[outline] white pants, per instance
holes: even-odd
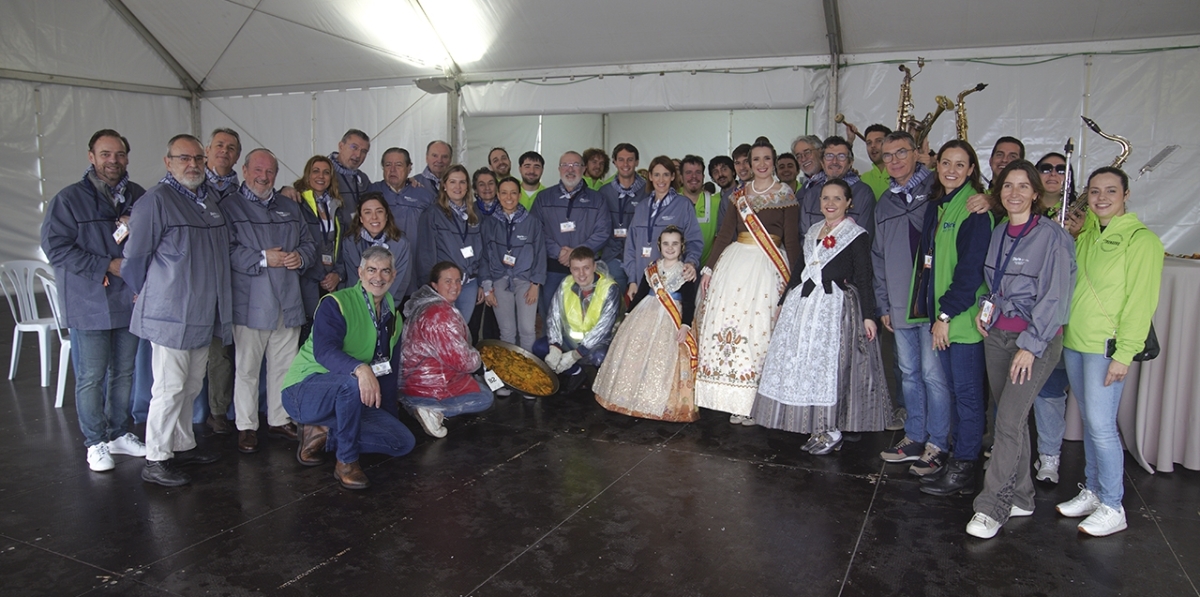
[[[299,327],[279,327],[274,330],[261,330],[235,325],[233,331],[236,361],[233,399],[236,416],[236,425],[239,430],[256,430],[259,426],[258,410],[260,369],[265,354],[267,365],[266,374],[267,390],[267,418],[270,426],[285,426],[290,420],[282,404],[281,392],[284,378],[294,358],[298,354]]]
[[[190,450],[196,447],[192,424],[194,401],[202,389],[207,367],[209,346],[188,350],[179,350],[152,343],[152,373],[154,378],[146,425],[146,461],[160,461],[172,458],[175,452]]]

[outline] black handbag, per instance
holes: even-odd
[[[1143,350],[1132,357],[1134,361],[1142,362],[1152,360],[1159,356],[1161,348],[1152,322],[1149,327],[1148,334],[1144,344]],[[1111,358],[1115,352],[1115,348],[1116,344],[1115,339],[1109,339],[1106,345],[1106,357]]]

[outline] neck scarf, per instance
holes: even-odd
[[[239,183],[237,172],[232,170],[231,173],[223,176],[218,174],[211,169],[206,168],[206,177],[219,191],[223,191],[230,186],[237,186]]]
[[[890,179],[890,186],[889,191],[897,195],[901,195],[905,197],[906,203],[910,203],[914,200],[911,191],[923,182],[932,172],[922,165],[918,164],[915,171],[906,184],[901,186],[897,185],[894,179]]]
[[[491,203],[491,207],[489,208],[487,203],[482,200],[477,194],[476,197],[476,206],[482,216],[489,216],[496,212],[499,208],[499,203],[498,199],[494,199]]]
[[[338,160],[339,152],[332,152],[329,156],[331,162],[332,162],[334,170],[339,174],[356,180],[361,171],[357,169],[349,169],[342,166]]]
[[[850,171],[842,177],[842,180],[846,182],[847,184],[852,186],[856,183],[861,181],[860,177],[855,171]]]
[[[243,183],[239,190],[242,196],[249,200],[252,203],[260,205],[268,210],[273,205],[274,197],[274,191],[272,190],[270,196],[265,199],[258,196],[250,189],[246,183]]]
[[[159,182],[169,186],[179,193],[192,200],[197,203],[200,207],[205,208],[206,206],[204,202],[207,195],[207,186],[202,184],[194,191],[190,190],[175,179],[170,172]]]
[[[126,199],[125,194],[129,180],[128,172],[125,173],[115,186],[110,186],[99,177],[95,170],[94,166],[89,166],[85,178],[93,179],[99,182],[109,189],[111,194],[114,207],[119,210],[119,205],[124,203]]]
[[[639,195],[646,185],[646,181],[639,176],[635,176],[635,180],[629,188],[625,188],[621,186],[617,178],[613,179],[612,184],[617,191],[619,200],[630,199],[634,198]]]
[[[507,224],[517,224],[524,220],[529,213],[522,205],[518,204],[511,215],[505,213],[500,208],[491,213],[491,216]]]
[[[382,231],[377,238],[372,236],[367,229],[363,228],[360,232],[360,237],[370,245],[373,246],[381,246],[388,249],[386,233]]]
[[[823,185],[827,180],[827,175],[823,170],[805,180],[803,187],[805,190],[819,185]]]

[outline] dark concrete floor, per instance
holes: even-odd
[[[1129,460],[1126,466],[1127,531],[1104,539],[1087,538],[1054,512],[1054,503],[1074,497],[1082,475],[1082,445],[1068,442],[1064,449],[1063,480],[1058,486],[1039,485],[1034,517],[1010,521],[993,541],[980,541],[964,535],[972,502],[923,495],[904,465],[884,465],[876,454],[899,437],[893,433],[868,434],[832,456],[816,457],[800,452],[805,436],[730,425],[724,415],[706,411],[698,423],[683,425],[637,420],[605,412],[586,395],[541,400],[501,399],[489,413],[450,422],[448,438],[434,441],[406,418],[419,437],[416,449],[404,458],[363,457],[373,487],[361,493],[339,489],[328,466],[307,469],[294,462],[294,443],[271,440],[259,454],[240,455],[231,437],[200,439],[224,453],[219,463],[191,469],[194,484],[173,490],[146,484],[138,478],[142,460],[118,455],[114,472],[89,472],[71,398],[63,410],[52,408],[54,387],[38,387],[36,340],[28,338],[17,380],[0,384],[0,595],[411,595],[832,596],[927,595],[1200,596],[1200,472],[1148,475]]]

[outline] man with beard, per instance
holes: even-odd
[[[518,164],[521,180],[521,194],[519,203],[531,212],[536,197],[546,188],[541,182],[544,165],[544,159],[537,151],[528,151],[520,156]]]
[[[805,181],[820,172],[822,167],[820,158],[821,148],[823,144],[821,139],[813,134],[799,137],[793,141],[791,148],[793,154],[798,162],[800,170],[805,175]]]
[[[731,203],[730,195],[738,188],[734,174],[734,161],[728,156],[720,155],[712,158],[708,164],[709,176],[716,184],[720,190],[721,199],[717,217],[717,227],[719,227],[726,209]]]
[[[226,199],[221,206],[229,221],[232,250],[230,258],[233,295],[233,333],[236,346],[236,376],[234,396],[239,452],[252,453],[259,451],[257,431],[259,424],[259,374],[265,355],[266,363],[268,435],[284,439],[296,439],[295,425],[289,420],[281,400],[283,379],[299,347],[300,328],[307,320],[300,289],[300,270],[317,259],[315,242],[306,226],[298,204],[276,195],[274,185],[279,163],[270,151],[260,148],[249,153],[243,166],[244,181],[237,194]]]
[[[1025,146],[1020,140],[1010,136],[1003,136],[996,141],[989,159],[989,164],[991,171],[991,178],[993,181],[1006,166],[1013,161],[1025,159]],[[989,187],[992,181],[989,180]]]
[[[48,204],[41,232],[41,245],[54,269],[64,324],[70,330],[76,379],[75,404],[90,470],[100,472],[114,469],[111,453],[145,457],[145,445],[130,431],[130,395],[138,340],[129,330],[134,294],[120,274],[122,248],[128,234],[131,207],[146,191],[128,178],[128,146],[124,138],[112,129],[97,130],[88,143],[89,167],[82,179],[59,192]]]
[[[488,155],[488,164],[492,171],[496,173],[497,181],[510,176],[511,166],[511,161],[508,153],[505,148],[497,147],[491,150]]]
[[[682,187],[680,193],[689,199],[695,207],[695,212],[704,242],[704,249],[699,261],[702,264],[706,262],[713,238],[720,223],[719,217],[721,204],[721,198],[719,194],[707,192],[704,188],[704,177],[705,163],[699,156],[688,154],[681,160],[682,180]]]
[[[604,197],[612,227],[610,237],[604,247],[602,258],[607,266],[609,275],[614,279],[618,287],[623,290],[628,283],[628,278],[622,266],[626,239],[630,232],[633,216],[637,206],[650,192],[646,181],[636,173],[640,155],[637,148],[630,143],[620,143],[613,149],[613,161],[618,169],[614,179],[600,188],[599,193]]]
[[[341,216],[343,228],[347,228],[357,210],[359,196],[368,191],[371,184],[368,176],[359,169],[365,161],[371,145],[368,135],[359,129],[349,129],[338,144],[338,151],[331,153],[329,157],[333,163],[337,174],[335,179],[343,205]]]
[[[821,188],[828,180],[840,178],[850,185],[852,192],[851,202],[846,215],[850,217],[870,235],[874,233],[875,224],[874,211],[876,202],[873,191],[858,176],[851,168],[854,158],[851,147],[847,141],[839,136],[831,136],[824,141],[819,163],[823,167],[809,177],[798,194],[801,210],[801,233],[805,234],[811,226],[825,220],[820,205]]]
[[[205,154],[199,139],[185,134],[171,138],[164,161],[169,173],[137,202],[129,220],[130,237],[126,244],[119,272],[135,293],[130,332],[152,343],[153,389],[146,426],[146,464],[140,476],[147,482],[168,486],[189,484],[190,477],[176,466],[214,462],[219,454],[197,449],[191,423],[193,402],[202,388],[210,342],[214,335],[231,342],[232,303],[230,277],[230,237],[226,220],[205,182]]]
[[[451,145],[445,141],[435,140],[428,144],[425,158],[426,168],[416,176],[422,185],[431,190],[436,197],[442,183],[441,179],[451,165],[451,158],[453,151]]]
[[[560,183],[539,192],[530,213],[542,223],[546,248],[547,267],[546,292],[539,294],[539,305],[544,316],[548,312],[554,291],[571,272],[569,258],[575,247],[586,246],[594,253],[604,247],[612,234],[612,227],[608,209],[603,196],[582,184],[582,155],[573,151],[567,151],[559,161]]]
[[[608,156],[603,149],[597,148],[589,148],[583,152],[584,172],[583,178],[588,187],[594,190],[599,191],[602,186],[608,184],[612,179],[607,177],[610,165]]]

